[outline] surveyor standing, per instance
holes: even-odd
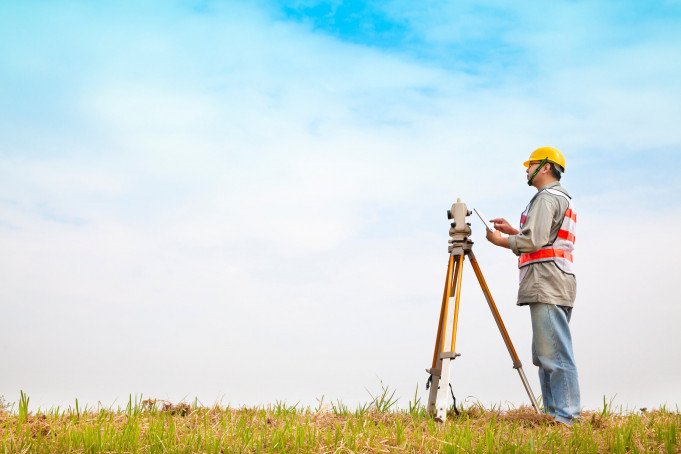
[[[535,150],[525,164],[528,183],[538,190],[521,216],[519,231],[502,218],[493,219],[495,232],[487,231],[487,239],[495,245],[511,249],[519,258],[520,280],[517,305],[530,305],[533,334],[532,345],[533,363],[539,367],[539,378],[545,410],[559,422],[570,425],[580,414],[580,395],[569,324],[576,294],[576,281],[573,265],[576,217],[572,201],[568,193],[560,184],[561,175],[565,170],[565,158],[559,150],[551,147],[542,147]]]

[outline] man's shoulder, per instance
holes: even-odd
[[[560,185],[553,185],[539,191],[532,200],[532,205],[542,205],[549,209],[561,210],[568,205],[568,200],[571,198],[567,191]]]
[[[570,195],[566,188],[559,184],[556,184],[558,185],[552,187],[551,189],[561,192],[570,198],[572,197]]]
[[[537,194],[537,198],[542,198],[547,200],[566,199],[570,199],[572,198],[566,189],[559,184],[557,184],[543,189]]]

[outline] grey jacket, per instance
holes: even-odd
[[[557,182],[544,186],[531,200],[526,220],[519,234],[509,236],[509,244],[513,252],[517,255],[528,252],[533,252],[546,245],[553,243],[557,237],[565,213],[568,207],[568,202],[565,198],[551,194],[543,189],[552,188],[569,195],[565,189]],[[545,303],[573,307],[576,296],[576,279],[574,275],[563,272],[552,262],[541,262],[528,265],[521,270],[521,279],[519,287],[517,305],[523,305],[537,303]]]

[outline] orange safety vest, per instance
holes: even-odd
[[[577,217],[571,198],[562,192],[552,188],[543,189],[553,195],[565,197],[568,202],[568,207],[564,215],[562,223],[555,240],[534,252],[521,254],[518,260],[518,266],[524,274],[522,268],[534,263],[553,261],[559,269],[570,274],[574,274],[573,255]],[[520,224],[521,231],[526,221],[527,215],[531,205],[530,203],[521,215]]]

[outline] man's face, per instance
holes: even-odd
[[[533,161],[529,163],[529,165],[526,170],[526,178],[529,180],[530,177],[534,172],[541,162],[542,161]]]

